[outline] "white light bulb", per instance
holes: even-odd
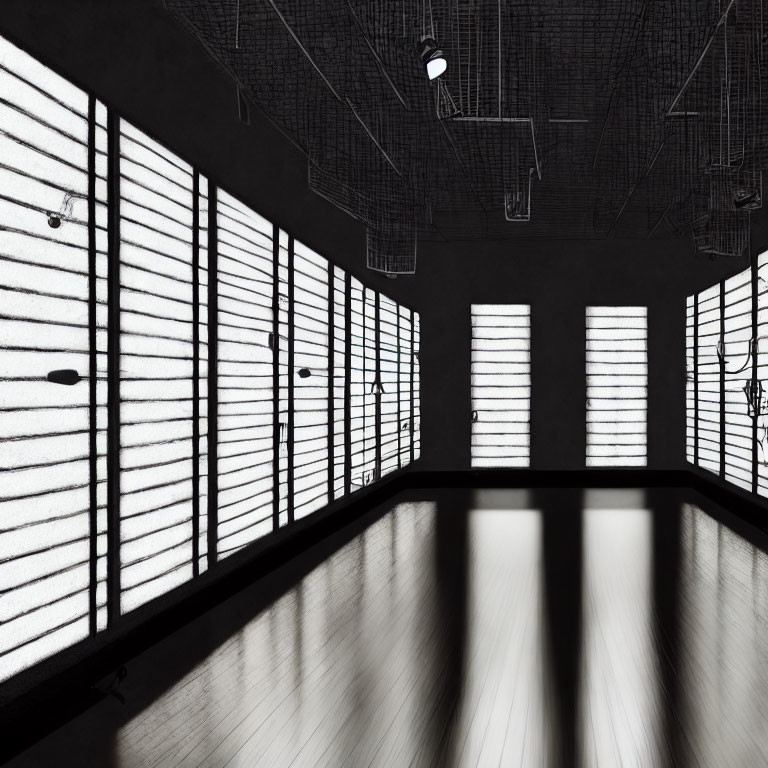
[[[447,68],[447,60],[441,56],[429,60],[426,65],[427,73],[430,80],[433,80],[437,78],[445,72]]]

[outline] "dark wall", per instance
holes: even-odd
[[[238,121],[235,85],[205,54],[196,41],[167,14],[159,0],[133,0],[121,3],[98,0],[4,0],[0,6],[0,32],[118,110],[125,117],[157,138],[249,205],[355,275],[422,313],[422,466],[426,469],[461,469],[470,467],[470,306],[472,302],[527,303],[532,304],[532,467],[537,468],[583,468],[585,451],[584,308],[590,304],[641,304],[649,307],[649,467],[674,468],[684,464],[684,296],[744,267],[747,261],[722,260],[714,262],[694,255],[688,241],[640,241],[540,242],[419,244],[418,275],[391,281],[365,269],[365,228],[308,190],[305,157],[264,116],[253,110],[249,127]],[[754,242],[768,243],[768,227],[761,217]]]

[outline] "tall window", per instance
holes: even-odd
[[[412,434],[412,346],[412,312],[406,308],[400,305],[399,310],[399,420],[400,467],[404,467],[411,462]]]
[[[698,407],[698,446],[699,466],[717,474],[720,470],[720,449],[721,371],[717,349],[721,336],[721,289],[719,283],[699,293],[698,310],[697,384],[699,400]]]
[[[762,382],[763,386],[768,390],[768,279],[768,250],[758,255],[757,268],[757,332],[758,344],[757,367],[757,381]],[[768,497],[768,415],[762,413],[757,416],[757,491],[761,496]],[[763,404],[760,410],[764,412],[766,408],[765,404],[768,400],[768,391],[763,394]]]
[[[696,354],[695,345],[696,296],[688,296],[686,302],[686,457],[688,462],[696,463],[695,449],[696,431],[695,417],[696,413],[695,392],[695,358]]]
[[[586,307],[587,437],[586,466],[645,466],[647,462],[647,309],[643,307]]]
[[[421,450],[421,434],[420,427],[421,409],[420,352],[420,318],[419,313],[413,311],[413,341],[412,354],[413,376],[412,396],[413,408],[413,433],[412,437],[413,443],[413,460],[419,459]]]
[[[334,464],[333,469],[333,499],[341,498],[346,493],[345,480],[346,452],[345,441],[345,424],[347,407],[346,400],[346,369],[347,341],[346,314],[347,303],[346,290],[346,273],[339,267],[333,267],[333,302],[332,307],[333,331],[332,335],[333,355],[332,388]]]
[[[364,287],[357,279],[351,278],[350,329],[351,342],[350,365],[350,403],[351,409],[350,432],[351,487],[353,491],[372,483],[375,472],[376,436],[375,410],[376,362],[375,335],[375,292]]]
[[[221,189],[217,191],[217,207],[218,369],[217,373],[218,409],[218,557],[223,558],[272,531],[273,457],[273,355],[270,343],[273,324],[272,224]]]
[[[724,328],[725,386],[723,403],[725,418],[725,460],[724,473],[727,480],[747,490],[752,489],[752,418],[746,405],[744,390],[745,380],[750,378],[752,371],[750,351],[750,343],[752,336],[752,293],[751,270],[746,270],[726,280],[724,287]]]
[[[194,576],[193,518],[197,495],[193,485],[195,453],[194,446],[194,347],[196,312],[193,242],[194,174],[192,167],[125,121],[120,119],[119,144],[120,180],[120,394],[120,565],[121,609],[127,612]]]
[[[292,478],[289,469],[290,464],[289,450],[292,439],[291,430],[291,416],[292,410],[291,399],[294,380],[291,369],[289,349],[292,344],[291,304],[290,299],[289,270],[289,235],[280,229],[277,271],[278,289],[277,312],[278,316],[276,340],[278,347],[277,365],[278,369],[278,404],[279,432],[277,480],[278,499],[278,523],[281,528],[289,522],[290,493]]]
[[[398,409],[398,306],[394,301],[381,294],[379,314],[379,366],[381,409],[381,449],[381,472],[382,476],[397,469],[399,460],[398,439],[399,422]]]
[[[329,384],[328,355],[329,340],[328,331],[329,300],[328,264],[326,260],[299,242],[294,242],[293,352],[294,432],[293,436],[294,502],[294,515],[296,519],[303,517],[328,503],[328,478],[329,466],[328,443],[328,388]]]
[[[471,364],[472,430],[471,458],[473,467],[527,467],[530,463],[530,305],[473,305],[471,309],[472,331]]]

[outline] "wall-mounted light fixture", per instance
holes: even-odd
[[[420,57],[425,67],[429,80],[434,80],[444,74],[447,69],[447,60],[444,53],[440,48],[435,38],[430,35],[424,35],[419,42],[418,47]]]
[[[53,229],[57,229],[61,226],[62,222],[72,218],[74,201],[76,199],[81,199],[86,200],[87,196],[83,194],[72,191],[67,191],[64,196],[61,208],[58,212],[47,211],[47,219],[49,227]]]

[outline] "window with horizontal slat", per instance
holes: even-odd
[[[758,345],[757,368],[757,380],[762,383],[764,389],[762,410],[766,410],[765,404],[768,399],[768,251],[758,254],[757,265],[757,333]],[[758,430],[757,434],[758,442],[757,469],[757,491],[760,496],[768,497],[768,415],[759,415],[757,421]]]
[[[219,189],[217,207],[218,366],[218,557],[226,557],[273,531],[273,355],[269,339],[273,331],[273,227],[268,221],[223,190]]]
[[[720,473],[720,451],[721,429],[720,417],[721,403],[721,379],[720,362],[717,353],[717,345],[720,340],[720,319],[721,315],[720,284],[715,284],[698,295],[698,336],[697,359],[698,418],[697,429],[699,466],[716,474]]]
[[[412,338],[412,327],[411,312],[407,307],[399,306],[399,406],[400,466],[404,467],[410,463],[412,438],[411,411]]]
[[[473,467],[527,467],[530,463],[530,305],[472,305],[471,312],[472,331],[471,362],[472,434],[471,457]]]
[[[107,323],[108,279],[109,269],[107,223],[108,216],[107,165],[107,107],[98,100],[94,100],[94,155],[95,269],[93,290],[95,295],[95,326],[93,336],[95,343],[95,365],[96,381],[92,390],[95,394],[94,414],[95,472],[92,482],[95,486],[96,511],[95,516],[95,602],[96,614],[94,624],[97,632],[107,627],[107,533],[108,529],[107,508],[107,448],[108,340]]]
[[[198,533],[198,570],[201,574],[208,566],[208,374],[209,370],[208,339],[208,295],[209,291],[208,274],[208,257],[209,182],[204,176],[198,176],[199,185],[198,204],[198,254],[196,276],[198,287],[198,339],[197,344],[198,366],[198,465],[199,481],[198,492],[199,496],[198,513],[199,518]]]
[[[291,327],[289,292],[289,235],[281,229],[279,235],[278,262],[278,338],[279,342],[278,367],[278,407],[279,431],[277,491],[279,495],[278,504],[278,523],[281,528],[289,522],[290,493],[290,479],[289,432],[291,404],[290,389],[292,376],[290,367],[289,338]]]
[[[696,296],[689,296],[686,300],[686,455],[687,461],[693,464],[696,463],[695,452],[695,432],[696,428],[695,419],[696,414],[695,405],[695,339],[694,332],[695,328]]]
[[[421,400],[420,359],[420,318],[419,313],[413,311],[414,339],[412,354],[413,358],[414,381],[412,393],[414,417],[413,422],[413,457],[415,461],[420,458],[421,448],[420,414]]]
[[[293,278],[294,282],[293,321],[294,332],[293,381],[294,436],[293,443],[293,463],[294,519],[305,517],[328,503],[328,479],[329,467],[328,444],[328,289],[328,263],[324,258],[299,242],[295,240]]]
[[[647,307],[586,307],[587,437],[586,466],[645,466],[647,462]]]
[[[47,381],[48,371],[69,368],[88,378],[91,363],[91,331],[95,332],[97,372],[103,365],[105,280],[105,252],[96,253],[96,276],[89,259],[89,117],[97,130],[106,117],[103,105],[94,102],[92,115],[88,95],[0,37],[0,396],[0,552],[0,681],[7,678],[89,635],[91,586],[97,589],[97,607],[105,602],[103,561],[99,560],[96,585],[92,585],[90,572],[91,522],[91,492],[96,490],[98,525],[105,524],[103,513],[105,476],[104,410],[107,383],[96,379],[94,403],[89,378],[69,387]],[[103,186],[97,177],[96,247],[104,250],[105,242],[98,228],[105,226]],[[104,129],[94,137],[98,148],[93,172],[104,173]],[[89,315],[89,294],[95,288],[95,328]],[[91,436],[97,446],[92,464]],[[106,615],[98,611],[98,621],[105,625]]]
[[[744,389],[745,385],[752,375],[750,347],[752,336],[752,293],[751,270],[747,269],[725,281],[724,290],[725,298],[724,319],[725,388],[723,405],[725,412],[725,462],[724,471],[725,479],[747,490],[752,489],[752,422]]]
[[[333,404],[333,439],[334,449],[333,486],[334,500],[345,496],[345,464],[346,460],[345,427],[346,395],[346,273],[339,267],[333,267],[333,335],[332,342],[334,347],[333,388],[332,400]]]
[[[350,377],[350,440],[351,486],[353,491],[371,483],[374,479],[375,459],[375,356],[373,319],[374,293],[362,285],[356,278],[352,278],[350,292],[350,324],[351,344]]]
[[[396,470],[399,462],[399,448],[398,443],[399,423],[398,402],[399,398],[398,387],[398,304],[385,296],[380,294],[379,323],[379,374],[381,389],[381,415],[380,436],[381,474],[383,476]]]
[[[121,612],[129,611],[193,577],[193,409],[193,324],[195,320],[193,258],[193,194],[194,172],[192,167],[127,122],[120,119],[119,159],[120,177],[120,549]]]

